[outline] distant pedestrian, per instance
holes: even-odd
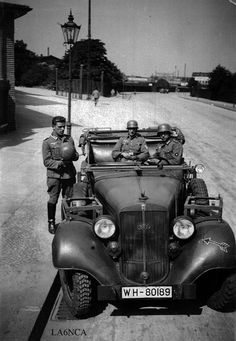
[[[111,92],[111,96],[114,97],[116,93],[114,89],[112,87]]]
[[[98,102],[100,95],[99,91],[96,89],[94,89],[92,93],[93,98],[95,105],[96,106]]]
[[[47,169],[47,182],[49,198],[47,205],[48,223],[48,229],[50,233],[54,234],[56,230],[55,223],[56,204],[57,204],[60,193],[62,190],[62,197],[70,197],[72,193],[73,185],[76,181],[75,174],[76,176],[76,170],[72,161],[78,160],[79,156],[74,146],[74,142],[71,136],[64,134],[66,119],[61,116],[55,116],[52,120],[52,134],[48,138],[44,139],[42,147],[43,161],[44,165]]]

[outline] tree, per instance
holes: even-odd
[[[23,40],[16,40],[14,47],[15,55],[15,79],[16,85],[21,85],[22,77],[32,66],[32,65],[36,63],[38,57],[37,57],[35,53],[27,49],[27,44],[24,43]]]
[[[191,96],[199,96],[199,90],[201,87],[200,83],[197,81],[192,77],[191,77],[188,82],[188,87],[190,88],[190,92]]]
[[[189,88],[193,88],[197,87],[198,83],[198,81],[196,81],[192,76],[188,81],[188,86]]]
[[[232,101],[235,105],[236,103],[236,74],[235,72],[232,76],[232,83],[233,87],[232,94]]]
[[[30,87],[35,86],[45,85],[46,86],[48,82],[48,77],[50,73],[50,70],[48,66],[47,65],[35,64],[29,69],[29,70],[22,75],[21,81],[21,85]]]
[[[100,81],[101,77],[101,72],[104,71],[104,81],[113,83],[114,82],[122,82],[122,74],[115,64],[108,60],[107,56],[107,52],[105,48],[105,44],[98,39],[92,39],[90,40],[81,40],[74,45],[72,49],[72,78],[79,78],[80,69],[80,65],[83,64],[83,71],[84,77],[87,77],[89,71],[88,68],[88,52],[90,49],[90,79],[93,79],[95,81]],[[69,52],[66,53],[59,67],[59,77],[66,79],[68,76]]]
[[[219,65],[210,73],[209,89],[211,92],[211,99],[215,100],[230,101],[232,100],[233,92],[233,83],[234,81],[233,76],[229,70],[228,70],[224,67],[220,65]]]
[[[161,89],[161,88],[165,89],[169,89],[170,86],[168,81],[162,78],[158,79],[156,84],[157,86],[157,88]]]

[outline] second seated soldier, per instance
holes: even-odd
[[[172,129],[170,125],[166,123],[162,123],[164,124],[159,125],[157,129],[157,136],[160,137],[163,142],[157,146],[156,151],[152,158],[151,157],[148,161],[149,164],[166,165],[176,165],[181,164],[182,161],[183,151],[182,143],[176,139],[172,137]]]
[[[112,156],[115,161],[138,161],[143,162],[147,160],[149,156],[148,148],[145,139],[137,132],[138,128],[138,124],[137,121],[133,120],[129,120],[127,123],[128,136],[124,137],[120,137],[120,138],[116,144],[112,152]]]
[[[62,197],[70,197],[72,193],[73,185],[76,181],[75,177],[76,171],[72,161],[78,160],[79,156],[75,149],[73,140],[71,136],[64,134],[66,119],[61,116],[55,116],[52,120],[52,134],[48,138],[44,139],[42,147],[43,161],[44,165],[47,169],[47,182],[49,198],[47,205],[48,219],[48,229],[50,233],[55,234],[55,220],[56,206],[61,190],[62,192]]]

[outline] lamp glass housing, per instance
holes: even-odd
[[[79,26],[75,23],[73,22],[74,18],[71,12],[68,18],[68,22],[61,26],[64,38],[64,44],[74,45],[76,42],[77,41],[81,26]]]

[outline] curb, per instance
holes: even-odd
[[[180,98],[189,100],[196,101],[210,105],[214,105],[213,106],[222,108],[233,111],[236,111],[236,105],[232,103],[218,103],[214,101],[208,100],[203,98],[195,97],[191,97],[179,96]],[[231,104],[232,106],[232,107],[230,106]]]

